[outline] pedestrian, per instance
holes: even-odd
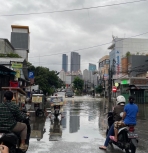
[[[115,136],[110,136],[110,140],[111,139],[116,142],[117,142],[118,138],[117,140],[118,131],[120,128],[125,127],[129,125],[134,125],[135,127],[136,123],[136,119],[138,114],[138,107],[135,103],[134,105],[135,98],[133,96],[129,96],[129,103],[125,105],[122,119],[121,121],[116,121],[114,124],[114,128]]]
[[[25,119],[26,119],[26,118],[28,114],[26,112],[26,114],[19,110],[19,108],[15,103],[11,102],[11,101],[13,97],[13,92],[9,91],[6,91],[4,95],[4,99],[2,103],[0,103],[0,129],[2,130],[6,130],[18,133],[20,133],[21,139],[21,143],[19,147],[22,150],[27,150],[28,145],[25,145],[25,141],[27,134],[27,128],[26,124],[19,122],[21,121]]]
[[[124,106],[126,101],[124,96],[121,95],[117,97],[116,100],[116,104],[118,104],[114,107],[113,112],[113,121],[119,121],[123,118],[120,116],[120,112],[121,114],[124,110]],[[112,124],[107,134],[106,139],[103,146],[100,146],[99,149],[101,149],[106,150],[108,146],[110,139],[109,137],[112,135],[114,135],[114,124]]]

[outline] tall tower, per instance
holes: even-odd
[[[62,57],[62,68],[66,73],[68,70],[68,56],[65,54],[63,54]]]
[[[77,53],[75,52],[71,52],[71,65],[70,70],[71,72],[75,72],[79,70],[80,70],[80,60],[81,56]]]
[[[15,50],[15,54],[16,53],[20,56],[28,61],[28,55],[30,47],[30,40],[29,31],[29,27],[27,26],[11,25],[12,30],[11,35],[11,43]]]
[[[89,63],[89,69],[87,70],[92,71],[96,71],[96,65],[91,63]]]

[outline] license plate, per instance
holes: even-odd
[[[128,133],[128,138],[138,138],[138,134],[134,133]]]

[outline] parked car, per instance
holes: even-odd
[[[65,97],[73,97],[74,95],[73,91],[69,90],[68,89],[65,93]]]

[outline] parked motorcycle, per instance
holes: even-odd
[[[135,132],[134,126],[133,125],[129,125],[126,127],[122,127],[124,128],[119,129],[118,134],[118,141],[116,142],[112,140],[111,139],[109,143],[112,144],[113,144],[119,147],[120,149],[125,150],[126,153],[135,153],[136,151],[136,150],[138,143],[138,134],[136,133]],[[113,119],[112,115],[113,116],[114,115],[110,112],[109,111],[108,116],[108,125],[110,125],[109,123],[111,123],[111,119]],[[110,130],[108,129],[112,126],[108,126],[107,132]]]

